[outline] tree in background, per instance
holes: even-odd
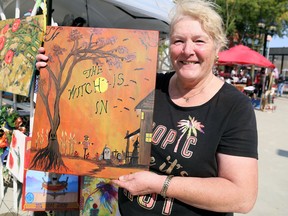
[[[223,18],[227,36],[230,41],[229,47],[238,44],[249,43],[247,40],[250,40],[250,44],[254,49],[258,40],[258,44],[263,44],[263,36],[261,39],[261,33],[263,33],[264,29],[259,28],[258,24],[260,20],[265,23],[266,31],[268,31],[268,27],[272,25],[276,25],[277,29],[274,33],[280,37],[283,37],[284,35],[288,36],[288,0],[214,0],[220,7],[219,12]]]
[[[230,42],[231,43],[227,45],[230,47],[237,44],[241,44],[245,43],[248,38],[251,40],[252,49],[255,44],[255,42],[261,40],[260,36],[262,32],[258,25],[260,20],[264,21],[266,28],[272,24],[276,24],[277,29],[275,33],[278,37],[288,36],[288,0],[211,0],[219,5],[218,11],[223,18],[226,34]],[[175,4],[178,0],[174,0]]]

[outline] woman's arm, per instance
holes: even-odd
[[[246,213],[250,211],[254,205],[256,200],[258,188],[258,170],[257,159],[245,157],[232,156],[223,154],[218,154],[217,158],[218,160],[219,176],[217,177],[204,178],[188,177],[173,177],[169,185],[166,195],[168,197],[172,197],[195,207],[217,212],[233,212]],[[133,195],[143,195],[151,193],[160,193],[164,182],[167,176],[163,176],[150,172],[140,172],[120,177],[119,180],[114,180],[113,182],[129,191]]]

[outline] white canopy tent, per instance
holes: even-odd
[[[83,17],[87,22],[88,26],[93,27],[118,28],[140,29],[149,30],[157,30],[163,34],[167,34],[169,30],[169,13],[174,4],[172,0],[94,0],[47,0],[48,6],[50,3],[52,10],[52,14],[50,14],[55,22],[59,25],[65,25],[69,24],[69,18]],[[3,11],[7,19],[15,17],[16,0],[1,0]],[[24,14],[32,10],[35,2],[31,0],[20,0],[18,4],[20,9],[20,17],[24,16]]]

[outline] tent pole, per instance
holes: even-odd
[[[47,25],[50,26],[51,25],[52,13],[52,0],[47,0]]]

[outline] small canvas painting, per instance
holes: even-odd
[[[80,215],[83,216],[99,215],[104,216],[120,216],[118,208],[118,187],[112,183],[109,179],[98,178],[86,176],[81,177],[80,204]]]
[[[19,182],[23,183],[24,175],[24,168],[25,150],[26,140],[27,136],[20,131],[18,130],[13,130],[11,141],[9,148],[9,153],[7,159],[7,169],[12,173],[14,177],[16,177]]]
[[[44,15],[39,15],[37,16],[33,16],[27,17],[23,19],[9,19],[0,21],[0,91],[4,91],[12,93],[19,95],[28,96],[30,92],[31,82],[33,78],[35,63],[35,58],[39,48],[42,44],[44,32]]]
[[[23,186],[22,199],[22,204],[23,210],[31,211],[62,210],[79,210],[79,176],[61,174],[42,172],[43,171],[25,170],[26,173]]]

